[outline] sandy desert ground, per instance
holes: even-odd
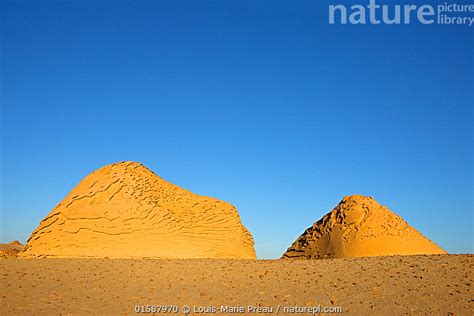
[[[0,315],[36,314],[134,314],[137,305],[144,310],[161,305],[177,306],[181,315],[184,304],[189,306],[192,314],[201,307],[216,308],[215,314],[222,314],[221,306],[242,307],[245,314],[250,314],[248,306],[273,308],[273,314],[292,311],[283,307],[317,307],[341,307],[344,314],[405,315],[433,314],[438,315],[474,315],[474,299],[472,292],[474,255],[420,255],[342,259],[310,260],[247,260],[201,259],[164,260],[154,259],[0,259],[1,273]]]

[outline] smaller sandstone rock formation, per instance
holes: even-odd
[[[19,242],[20,241],[15,240],[7,244],[0,244],[0,258],[16,258],[17,256],[24,246],[24,245]]]
[[[283,255],[283,258],[300,258],[313,259],[359,257],[370,256],[396,255],[433,254],[445,254],[446,252],[424,236],[398,216],[372,198],[360,195],[346,196],[334,209],[306,230],[291,246]]]

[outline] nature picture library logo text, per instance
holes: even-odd
[[[329,5],[328,18],[330,24],[385,24],[392,25],[418,23],[429,25],[431,24],[448,25],[462,25],[471,27],[474,23],[474,4],[461,4],[445,2],[437,5],[427,4],[380,4],[373,0],[368,1],[368,2],[350,5],[342,4],[333,4]]]

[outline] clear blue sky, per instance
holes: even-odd
[[[228,201],[237,207],[244,223],[254,236],[258,258],[277,258],[305,229],[337,205],[343,196],[358,193],[374,197],[449,252],[473,252],[473,32],[469,27],[425,25],[377,26],[328,25],[326,1],[266,1],[202,1],[3,1],[1,5],[1,142],[1,243],[16,239],[24,242],[43,217],[88,173],[108,163],[125,160],[140,161],[166,180],[197,193]]]

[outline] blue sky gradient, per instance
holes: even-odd
[[[411,25],[328,25],[326,1],[248,1],[1,1],[1,208],[0,243],[17,239],[24,242],[46,214],[91,171],[113,162],[127,160],[140,161],[166,180],[199,194],[211,196],[230,202],[237,207],[243,222],[254,236],[258,258],[277,258],[309,226],[333,208],[344,196],[357,193],[372,196],[449,252],[473,253],[473,35],[469,26]]]

